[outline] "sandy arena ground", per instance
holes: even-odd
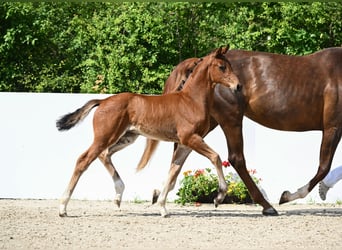
[[[68,207],[68,218],[62,218],[58,217],[58,200],[11,200],[1,199],[0,204],[0,249],[103,249],[107,248],[118,249],[262,249],[342,249],[342,205],[330,204],[298,204],[275,206],[280,215],[276,217],[266,217],[261,215],[261,207],[253,205],[221,205],[216,210],[212,204],[207,204],[199,206],[182,206],[171,203],[166,204],[171,215],[168,219],[160,217],[158,205],[151,206],[147,203],[134,203],[124,202],[118,210],[111,201],[87,201],[71,200]]]

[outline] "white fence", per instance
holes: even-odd
[[[67,132],[58,132],[55,126],[55,122],[57,118],[80,107],[87,101],[94,98],[103,98],[107,95],[77,94],[46,94],[24,93],[0,93],[0,112],[1,116],[0,131],[1,172],[0,177],[0,198],[59,198],[63,192],[71,176],[77,158],[92,142],[92,113],[78,126]],[[318,166],[319,151],[321,136],[321,132],[282,132],[265,128],[245,118],[244,123],[244,130],[245,152],[248,168],[257,169],[257,176],[262,178],[261,185],[272,203],[277,203],[281,194],[285,190],[295,191],[309,181],[314,175]],[[135,173],[135,168],[140,158],[145,142],[145,138],[141,137],[134,144],[114,155],[112,159],[126,185],[123,200],[145,199],[150,200],[153,188],[160,188],[167,175],[173,147],[172,143],[162,142],[148,167],[140,173]],[[96,160],[80,179],[72,198],[83,199],[114,199],[114,188],[112,180],[100,162]],[[221,130],[218,128],[205,138],[206,142],[220,154],[222,159],[227,159],[226,143]],[[183,167],[184,171],[191,169],[211,167],[210,161],[193,152]],[[342,182],[336,185],[328,194],[327,202],[335,202],[342,199]],[[306,198],[296,202],[320,202],[317,187]],[[332,168],[342,164],[342,143],[340,143],[335,155]],[[176,194],[179,184],[170,194],[169,201],[177,198]],[[230,167],[227,171],[233,171]]]

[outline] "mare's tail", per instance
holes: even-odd
[[[147,138],[145,148],[143,154],[137,167],[137,171],[143,170],[142,169],[146,166],[148,162],[151,158],[153,154],[159,143],[159,141],[158,140],[148,139]]]
[[[73,127],[79,122],[85,118],[94,107],[98,106],[101,102],[101,100],[94,99],[89,101],[82,107],[71,113],[65,115],[58,119],[56,123],[56,126],[59,131],[68,130]]]

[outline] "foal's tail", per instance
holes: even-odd
[[[148,162],[151,158],[153,154],[159,143],[159,141],[158,140],[148,139],[147,138],[145,148],[142,156],[138,165],[136,169],[138,171],[142,170],[146,166]]]
[[[85,118],[94,107],[98,106],[101,102],[101,100],[96,99],[88,101],[83,107],[82,107],[78,109],[72,113],[67,114],[63,116],[56,122],[56,126],[59,131],[68,130],[73,127],[79,122]]]

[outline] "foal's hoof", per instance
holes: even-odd
[[[291,194],[289,191],[284,191],[281,196],[279,203],[279,205],[283,204],[284,203],[289,202],[289,198]]]
[[[59,213],[59,217],[63,218],[66,217],[67,217],[67,213],[65,212],[63,213]]]
[[[119,208],[120,208],[121,202],[121,200],[119,200],[115,199],[114,202],[117,206]]]
[[[170,218],[170,214],[166,213],[168,214],[161,214],[161,217],[164,218]]]
[[[224,200],[226,195],[226,191],[223,193],[218,193],[217,197],[215,198],[214,199],[214,203],[216,209],[220,203],[221,204]]]
[[[266,216],[277,216],[279,215],[277,211],[272,207],[270,207],[266,209],[263,209],[262,214]]]
[[[163,218],[169,218],[170,216],[165,207],[162,207],[160,211],[162,219]]]
[[[217,198],[215,198],[214,201],[215,208],[217,208],[219,205],[220,204],[223,202],[221,201]]]
[[[161,192],[159,190],[155,189],[153,191],[152,204],[155,204],[157,201]]]

